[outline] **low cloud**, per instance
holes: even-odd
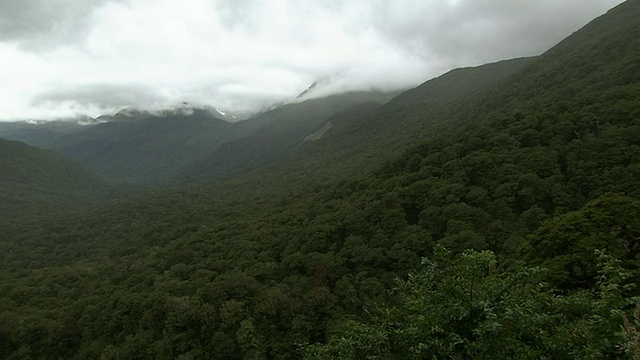
[[[61,105],[68,108],[83,109],[95,109],[102,111],[118,108],[130,107],[134,104],[140,104],[144,107],[154,107],[165,102],[166,98],[157,90],[144,85],[134,84],[125,84],[121,85],[107,84],[93,84],[80,87],[59,88],[55,90],[44,92],[33,98],[31,105],[38,107],[48,107]]]
[[[83,37],[91,27],[90,17],[95,9],[109,2],[118,0],[21,0],[17,1],[0,1],[0,41],[16,42],[23,48],[29,50],[43,50],[52,49],[61,45],[81,41]]]

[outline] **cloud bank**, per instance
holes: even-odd
[[[183,102],[213,106],[244,115],[273,103],[293,98],[318,78],[332,78],[328,92],[371,89],[394,90],[414,86],[449,69],[522,56],[538,55],[621,0],[447,0],[400,0],[396,1],[336,0],[301,1],[287,0],[22,0],[0,2],[0,116],[0,120],[64,118],[84,114],[95,116],[128,107],[162,109]]]

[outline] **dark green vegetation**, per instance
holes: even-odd
[[[110,185],[87,169],[73,162],[54,152],[35,148],[19,142],[0,139],[0,195],[0,212],[3,216],[2,223],[24,217],[32,218],[41,216],[45,213],[64,205],[76,205],[86,202],[91,202],[106,194]]]
[[[638,358],[640,320],[635,309],[640,241],[640,43],[640,0],[623,3],[537,59],[503,63],[512,69],[462,95],[428,92],[422,86],[383,105],[364,105],[334,116],[333,124],[318,141],[305,143],[273,163],[226,182],[159,190],[114,190],[109,200],[96,207],[81,207],[29,222],[8,212],[3,218],[12,220],[0,241],[0,357],[12,359],[37,358],[297,359],[438,358]],[[386,159],[370,150],[396,137],[401,155]],[[341,161],[369,153],[353,163],[375,171],[345,170]],[[307,175],[291,177],[306,156],[311,165]],[[381,134],[364,126],[368,121],[394,133]],[[472,74],[471,68],[448,75]],[[399,135],[403,123],[411,134]],[[421,145],[405,147],[423,136]],[[305,192],[300,184],[314,184]]]

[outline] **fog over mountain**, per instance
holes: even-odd
[[[278,1],[244,0],[240,1],[204,0],[181,1],[173,0],[24,0],[0,2],[0,120],[49,119],[85,114],[95,116],[128,107],[156,110],[169,108],[184,101],[199,105],[208,105],[239,114],[247,114],[272,104],[294,98],[317,80],[332,79],[314,92],[319,96],[337,92],[374,89],[393,90],[414,86],[451,68],[540,53],[621,0],[511,1],[492,0],[406,1]]]

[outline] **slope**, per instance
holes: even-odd
[[[109,186],[107,182],[85,168],[58,154],[51,151],[41,150],[19,142],[0,139],[0,212],[3,216],[3,220],[15,220],[31,212],[30,216],[38,216],[38,210],[47,210],[60,206],[89,200],[105,193]]]
[[[335,115],[326,121],[330,126],[319,140],[303,142],[297,149],[272,164],[229,181],[231,189],[240,188],[259,193],[271,191],[289,191],[369,172],[376,168],[380,162],[400,154],[404,148],[443,134],[470,120],[468,113],[483,103],[478,92],[490,89],[498,83],[507,79],[530,62],[533,58],[521,58],[470,68],[456,69],[401,94],[381,106],[369,103]]]
[[[487,112],[458,134],[424,144],[405,153],[400,160],[393,162],[378,172],[380,177],[409,185],[402,191],[407,218],[431,224],[433,238],[442,238],[451,248],[489,247],[501,254],[514,253],[522,246],[528,249],[530,260],[563,269],[564,274],[554,276],[555,285],[567,288],[594,285],[594,248],[607,249],[624,259],[626,265],[636,268],[635,250],[640,228],[620,215],[611,217],[608,230],[613,238],[606,241],[595,236],[573,242],[580,249],[572,249],[571,242],[550,251],[548,242],[542,241],[530,248],[523,234],[535,231],[544,220],[583,208],[590,201],[599,200],[602,213],[616,214],[623,208],[635,209],[631,205],[640,195],[638,183],[640,176],[640,79],[637,72],[640,56],[639,46],[640,27],[635,20],[640,14],[640,1],[631,1],[618,6],[569,37],[484,97]],[[484,235],[492,226],[489,218],[477,224],[468,223],[472,216],[461,209],[488,214],[497,221],[493,226],[498,233],[490,237]],[[510,228],[503,227],[505,219],[512,223]],[[589,219],[578,226],[588,227]],[[546,232],[546,236],[561,236]]]

